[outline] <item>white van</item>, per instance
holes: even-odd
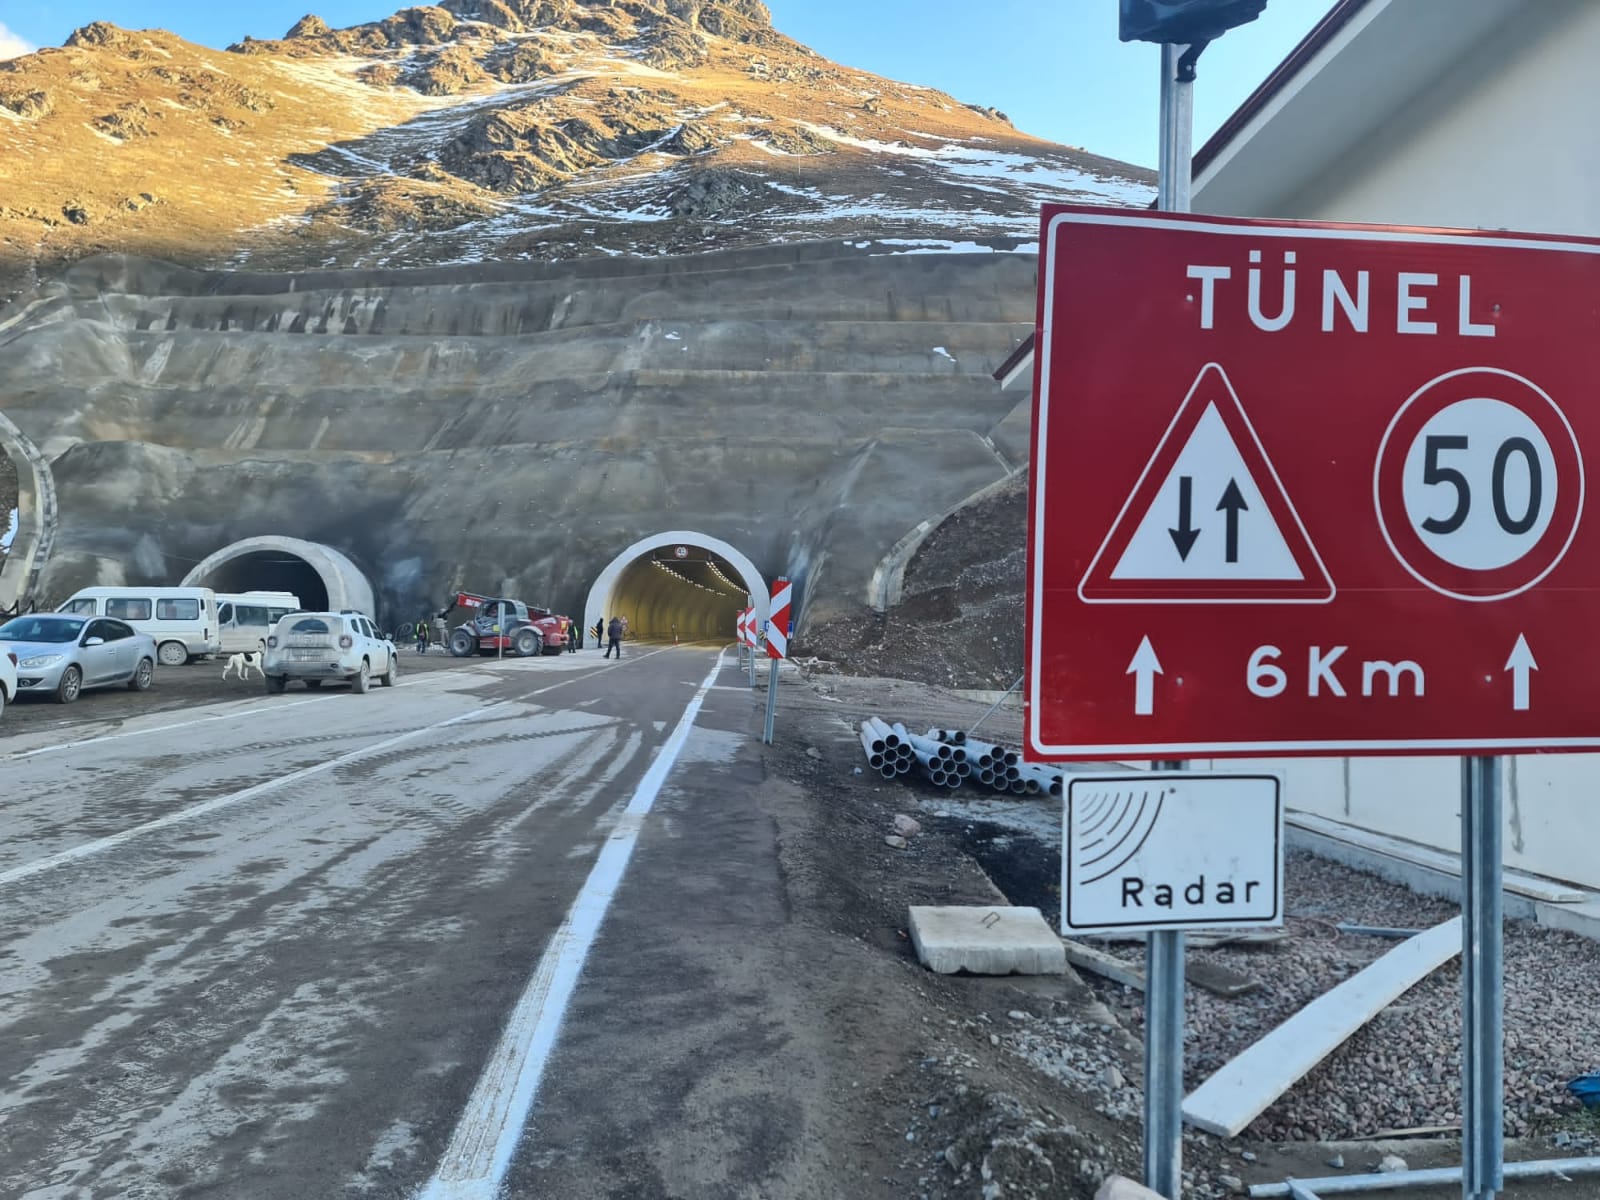
[[[292,593],[280,591],[253,591],[244,593],[217,593],[216,598],[221,652],[227,654],[258,651],[264,651],[266,639],[270,631],[283,616],[301,609],[299,598]]]
[[[165,666],[174,666],[219,653],[216,599],[211,589],[194,587],[113,587],[99,586],[80,589],[56,611],[108,617],[120,620],[156,639],[158,661]]]

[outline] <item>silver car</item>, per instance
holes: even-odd
[[[124,685],[135,691],[146,691],[152,684],[157,651],[154,639],[117,619],[60,613],[35,613],[14,618],[0,626],[0,647],[17,658],[17,695],[52,695],[58,703],[72,703],[85,688]]]

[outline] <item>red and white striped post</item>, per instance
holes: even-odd
[[[781,577],[774,582],[771,604],[771,616],[767,628],[766,647],[769,660],[768,691],[764,737],[766,745],[773,742],[777,698],[777,685],[780,661],[787,657],[788,644],[792,623],[792,585],[789,579]]]
[[[754,687],[756,683],[755,665],[757,646],[757,631],[754,605],[746,609],[744,629],[744,642],[746,653],[746,664],[748,669],[750,686]]]

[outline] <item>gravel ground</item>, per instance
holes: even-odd
[[[1458,915],[1458,907],[1307,853],[1292,853],[1285,870],[1287,941],[1270,946],[1188,950],[1193,962],[1210,963],[1261,981],[1261,990],[1229,999],[1189,986],[1184,1082],[1189,1090],[1312,1001],[1392,949],[1393,940],[1338,932],[1339,923],[1423,930]],[[1272,1141],[1346,1141],[1425,1126],[1458,1126],[1461,1121],[1461,964],[1458,957],[1397,999],[1261,1115],[1245,1133]],[[1565,1090],[1566,1081],[1600,1068],[1600,1007],[1594,1000],[1600,977],[1600,942],[1519,920],[1506,923],[1506,1134],[1516,1137],[1582,1122],[1581,1109]],[[1013,800],[976,789],[948,792],[907,776],[906,789],[918,796],[918,810],[944,828],[965,830],[972,851],[1015,904],[1036,904],[1053,925],[1058,922],[1061,869],[1061,801]],[[1115,1055],[1094,1050],[1094,1029],[1069,1029],[1066,1040],[1035,1029],[1017,1045],[1036,1066],[1073,1085],[1097,1085]],[[1137,1041],[1144,1029],[1144,1002],[1140,993],[1085,972],[1085,977]],[[1101,1087],[1101,1111],[1119,1118],[1139,1112],[1138,1089]],[[1107,951],[1142,963],[1142,942],[1111,942]],[[1588,1145],[1596,1129],[1575,1136]]]
[[[1188,988],[1186,1084],[1190,1088],[1325,991],[1354,974],[1397,944],[1391,940],[1338,933],[1336,923],[1423,928],[1452,918],[1456,907],[1346,867],[1297,852],[1286,870],[1290,940],[1275,947],[1191,951],[1193,957],[1261,979],[1262,990],[1229,1000]],[[1248,1132],[1272,1140],[1346,1140],[1420,1126],[1450,1126],[1460,1124],[1460,970],[1458,959],[1446,965],[1389,1006],[1262,1115]],[[1505,933],[1506,995],[1506,1131],[1518,1137],[1580,1109],[1564,1090],[1565,1082],[1600,1065],[1600,1008],[1594,1001],[1600,978],[1600,942],[1519,921],[1508,921]],[[1143,1028],[1142,999],[1122,986],[1097,980],[1096,988],[1137,1036]],[[1141,946],[1111,946],[1112,952],[1138,959]]]
[[[1187,991],[1186,1087],[1192,1089],[1272,1029],[1398,944],[1392,939],[1339,933],[1337,923],[1424,929],[1456,916],[1457,906],[1303,852],[1291,854],[1286,873],[1288,941],[1271,946],[1190,950],[1191,960],[1223,967],[1262,982],[1260,990],[1230,1000],[1191,986]],[[1276,1141],[1334,1141],[1371,1138],[1391,1131],[1460,1124],[1460,963],[1454,959],[1385,1009],[1253,1123],[1248,1135]],[[1582,1121],[1578,1104],[1563,1090],[1567,1080],[1600,1067],[1600,1005],[1595,1004],[1595,986],[1600,983],[1600,942],[1520,921],[1506,922],[1506,1132],[1515,1138]],[[974,853],[1015,903],[1036,904],[1054,925],[1059,901],[1060,801],[1011,800],[975,790],[950,792],[907,781],[921,815],[949,831],[964,830]],[[1089,1027],[1018,1027],[1012,1047],[1054,1077],[1096,1093],[1096,1109],[1120,1120],[1138,1114],[1141,1103],[1137,1083],[1112,1070],[1127,1048],[1107,1044],[1096,1022]],[[1143,1026],[1142,994],[1087,973],[1086,977],[1137,1045]],[[1143,945],[1122,941],[1105,949],[1138,963]]]

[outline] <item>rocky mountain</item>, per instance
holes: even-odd
[[[1045,199],[1141,203],[1152,195],[1151,173],[1028,136],[995,110],[835,64],[775,30],[761,0],[451,0],[338,31],[309,14],[278,40],[245,40],[220,53],[159,30],[132,32],[99,22],[77,30],[63,46],[0,63],[0,296],[18,293],[67,262],[105,251],[141,254],[200,268],[386,268],[496,260],[677,253],[788,241],[869,239],[885,250],[1027,247],[1035,240],[1038,204]]]

